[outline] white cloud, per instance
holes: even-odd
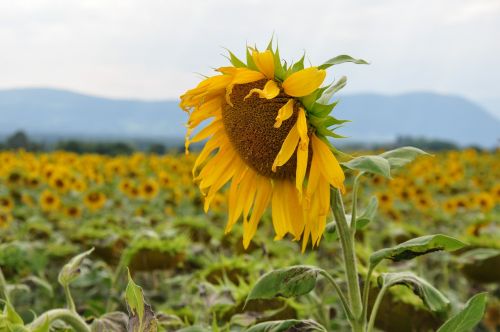
[[[198,81],[197,72],[208,73],[210,68],[225,64],[222,46],[230,47],[236,54],[243,54],[246,41],[264,46],[273,32],[277,35],[284,58],[298,59],[305,49],[311,62],[317,63],[337,54],[346,53],[365,58],[372,63],[369,67],[348,65],[332,71],[333,76],[348,75],[350,82],[346,92],[367,91],[394,93],[415,90],[432,90],[463,95],[476,99],[494,98],[498,96],[500,44],[497,40],[500,29],[500,9],[498,0],[440,0],[321,1],[205,0],[177,1],[101,0],[85,1],[27,0],[0,2],[0,73],[0,88],[19,86],[54,86],[107,96],[150,98],[174,98]]]

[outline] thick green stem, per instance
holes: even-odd
[[[368,304],[370,290],[371,282],[371,278],[374,268],[372,265],[370,265],[367,274],[365,281],[363,292],[362,297],[363,295],[363,312],[362,316],[363,318],[363,322],[366,322],[367,318]]]
[[[345,296],[339,286],[335,280],[330,274],[323,270],[320,273],[333,285],[341,301],[344,310],[349,320],[352,321],[354,318],[348,302]]]
[[[354,240],[345,216],[345,212],[340,192],[338,189],[331,189],[331,204],[335,219],[342,248],[346,275],[348,286],[348,296],[354,318],[352,322],[353,330],[360,331],[358,328],[362,318],[362,301],[358,278],[355,252],[354,251]]]
[[[49,323],[49,327],[52,322],[57,320],[61,320],[68,324],[77,332],[90,332],[90,328],[80,316],[74,312],[70,310],[66,309],[54,309],[46,312],[40,316],[35,320],[28,326],[30,330],[32,330],[45,324],[47,324],[47,320]]]
[[[374,327],[375,321],[379,307],[385,293],[389,286],[390,285],[385,285],[387,286],[382,287],[379,293],[378,294],[375,302],[370,315],[370,319],[368,325],[367,332],[372,332]]]
[[[69,284],[64,284],[66,285],[63,285],[65,295],[67,304],[69,310],[76,313],[76,307],[73,299],[69,288]]]

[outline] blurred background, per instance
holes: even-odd
[[[199,82],[202,74],[211,74],[211,69],[227,64],[225,47],[240,56],[244,55],[245,45],[256,45],[264,48],[271,37],[278,41],[283,59],[298,61],[305,51],[307,61],[316,65],[336,55],[347,54],[370,61],[369,67],[348,64],[331,69],[328,79],[335,80],[346,74],[348,81],[335,116],[353,121],[339,131],[349,137],[336,144],[357,147],[373,147],[410,144],[429,149],[449,149],[459,147],[496,148],[500,135],[500,77],[498,32],[500,28],[500,2],[496,0],[384,1],[267,1],[249,0],[185,1],[139,0],[79,1],[38,0],[34,1],[0,1],[0,143],[5,147],[26,147],[30,149],[47,149],[62,148],[75,151],[126,152],[136,149],[161,152],[182,143],[186,116],[178,107],[179,95]]]

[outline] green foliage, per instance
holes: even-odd
[[[368,62],[364,60],[360,59],[356,59],[348,55],[340,55],[330,59],[318,67],[320,69],[326,69],[334,65],[336,65],[349,62],[357,64],[368,64]]]
[[[439,291],[425,280],[417,276],[410,272],[399,272],[397,273],[383,273],[378,279],[379,286],[384,287],[389,287],[397,285],[404,285],[410,288],[414,294],[421,298],[424,304],[433,312],[443,312],[447,310],[451,302]]]
[[[59,283],[63,286],[69,285],[73,281],[79,276],[81,271],[80,267],[84,259],[91,254],[94,250],[94,248],[89,249],[89,250],[74,257],[65,265],[64,265],[59,274],[58,279]]]
[[[462,248],[466,246],[464,243],[452,237],[440,234],[428,235],[412,239],[397,245],[396,247],[382,249],[373,253],[370,257],[370,264],[374,266],[381,262],[384,259],[389,259],[396,262],[404,260],[408,260],[429,253],[442,250],[449,251],[454,251]]]
[[[467,332],[472,330],[479,322],[483,316],[486,307],[487,297],[487,293],[479,293],[474,296],[467,302],[462,310],[452,317],[447,321],[439,328],[437,332]]]
[[[362,156],[350,160],[350,161],[342,163],[342,165],[352,170],[374,174],[383,176],[387,178],[391,178],[391,169],[390,164],[388,160],[380,156]]]
[[[394,169],[402,167],[413,161],[418,157],[424,155],[430,155],[424,151],[414,147],[408,146],[404,146],[406,147],[402,147],[382,153],[380,156],[388,160],[390,165],[391,169]]]
[[[269,299],[280,296],[283,297],[293,297],[306,294],[314,289],[320,269],[310,266],[294,266],[286,268],[272,271],[262,276],[254,286],[247,298],[246,303],[251,300],[256,299]]]
[[[125,295],[126,301],[131,312],[132,316],[138,316],[139,325],[137,331],[142,332],[143,319],[145,314],[145,306],[142,288],[135,283],[132,278],[128,269],[128,283],[125,291]],[[135,332],[136,330],[132,331]]]
[[[292,319],[294,320],[272,321],[259,323],[245,331],[248,332],[284,332],[291,331],[314,332],[325,332],[327,331],[324,327],[317,323],[311,320],[298,320]]]

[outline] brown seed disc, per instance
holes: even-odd
[[[244,97],[254,88],[262,89],[267,81],[266,79],[246,84],[235,85],[230,97],[233,107],[224,101],[222,107],[222,119],[229,139],[233,146],[245,163],[262,175],[268,177],[282,179],[291,179],[295,177],[296,169],[296,153],[282,166],[277,168],[276,172],[272,172],[272,165],[287,135],[296,122],[299,108],[297,103],[294,107],[293,115],[282,123],[281,128],[274,128],[275,119],[280,108],[286,104],[291,97],[282,92],[276,97],[270,100],[260,98],[256,93],[244,101]]]

